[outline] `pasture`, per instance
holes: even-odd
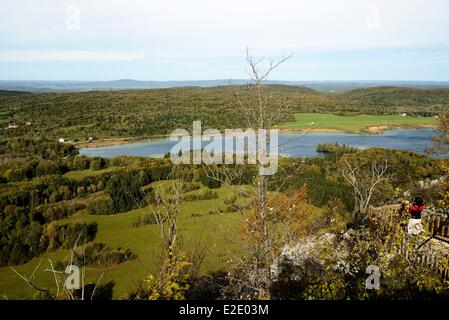
[[[369,132],[369,128],[378,127],[397,128],[395,127],[408,128],[432,127],[436,126],[437,122],[435,118],[431,117],[419,117],[396,115],[351,115],[343,116],[321,113],[295,113],[294,115],[295,121],[287,122],[278,126],[279,129],[292,130],[304,130],[358,132]]]

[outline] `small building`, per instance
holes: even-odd
[[[58,141],[60,143],[65,143],[65,139],[63,138],[59,138]]]
[[[28,121],[27,123],[26,121],[26,126],[31,126],[32,124],[32,122]]]
[[[5,128],[8,129],[14,129],[18,127],[18,125],[11,123]]]
[[[88,137],[88,140],[87,138],[86,142],[90,142],[93,141],[93,137]]]
[[[401,113],[401,117],[406,117],[407,115],[407,113],[403,113],[402,115]]]

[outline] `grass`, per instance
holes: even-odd
[[[139,257],[121,264],[100,268],[89,267],[86,274],[86,282],[95,283],[104,272],[101,282],[102,286],[113,281],[113,298],[118,299],[125,293],[135,288],[139,282],[151,274],[156,274],[160,255],[160,239],[157,226],[153,225],[134,227],[133,224],[139,217],[152,212],[150,206],[123,213],[106,216],[99,216],[89,215],[86,210],[82,210],[65,219],[54,222],[60,224],[90,222],[97,222],[98,230],[95,242],[107,244],[111,249],[123,248],[132,250]],[[224,200],[238,190],[249,190],[249,186],[240,186],[233,188],[225,185],[220,188],[212,190],[218,194],[218,199],[187,201],[183,202],[179,219],[178,235],[183,248],[187,251],[205,250],[205,258],[200,270],[200,274],[227,269],[227,262],[230,258],[234,259],[243,253],[237,241],[243,215],[237,212],[225,212],[226,206]],[[54,262],[67,260],[69,256],[69,250],[59,249],[53,252],[47,252],[40,257],[33,259],[25,264],[13,267],[20,273],[30,277],[40,260],[41,264],[35,275],[35,283],[41,287],[55,289],[53,274],[43,271],[50,266],[48,259]],[[11,299],[31,299],[35,292],[8,267],[1,267],[0,272],[0,297]],[[88,176],[92,173],[99,173],[100,171],[83,170],[78,172],[74,178]],[[162,181],[154,183],[153,187],[166,188],[172,181]],[[248,198],[238,195],[237,203],[247,202]],[[199,189],[189,192],[194,193],[203,191],[208,188],[202,185]],[[80,201],[89,201],[98,194],[80,199]],[[223,209],[223,213],[217,214],[217,209]]]
[[[75,180],[79,180],[83,179],[87,177],[92,177],[103,174],[104,173],[112,172],[120,169],[124,169],[121,167],[113,166],[109,166],[108,168],[97,170],[90,169],[74,171],[70,171],[64,174],[64,177]]]
[[[370,127],[380,126],[393,127],[421,127],[436,126],[436,119],[428,117],[417,117],[394,115],[361,115],[339,116],[331,114],[313,113],[294,113],[295,121],[284,123],[278,126],[280,129],[295,130],[313,129],[352,132],[361,132],[365,131]]]
[[[56,223],[62,223],[89,222],[96,221],[98,225],[98,232],[95,242],[105,243],[112,248],[129,248],[138,255],[137,259],[122,264],[100,269],[88,268],[86,281],[96,282],[99,276],[104,272],[102,283],[115,282],[113,290],[115,299],[119,298],[124,293],[134,288],[140,280],[157,271],[160,243],[157,227],[153,225],[137,227],[132,226],[133,222],[140,216],[151,212],[150,206],[120,214],[108,216],[96,216],[88,215],[84,210]],[[184,202],[179,220],[179,234],[181,242],[186,249],[197,248],[205,248],[206,254],[201,270],[204,273],[225,268],[225,261],[239,253],[241,249],[229,239],[235,239],[241,220],[241,215],[235,212],[216,215],[209,214],[209,212],[217,208],[225,208],[224,200],[232,191],[228,186],[213,190],[219,194],[219,199]],[[64,261],[68,256],[69,250],[57,250],[53,252],[45,253],[42,257],[36,258],[25,264],[15,267],[22,274],[30,275],[42,258],[42,263],[36,274],[36,283],[44,287],[55,288],[51,273],[42,271],[49,267],[48,257],[54,262],[58,260]],[[0,296],[4,296],[10,299],[30,299],[35,291],[30,288],[8,267],[2,267],[0,271]]]

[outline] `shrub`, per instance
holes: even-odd
[[[135,222],[133,222],[133,226],[136,227],[140,226],[157,224],[157,221],[154,215],[152,214],[146,214],[142,216],[139,216]]]
[[[90,203],[87,207],[88,213],[92,215],[107,215],[114,214],[113,201],[109,197],[107,198],[102,198]]]
[[[74,202],[72,203],[66,203],[58,204],[46,207],[45,212],[44,210],[43,217],[44,217],[46,222],[49,222],[62,219],[67,217],[78,211],[86,208],[86,205],[82,203],[78,202]]]
[[[232,193],[226,197],[224,201],[225,203],[225,204],[229,205],[233,205],[235,203],[236,199],[237,199],[235,194],[233,193]]]
[[[188,194],[184,195],[184,200],[187,201],[210,200],[219,198],[218,197],[218,193],[210,190],[203,190],[196,193]]]
[[[200,175],[200,180],[203,185],[211,189],[216,189],[221,187],[221,183],[219,180],[209,177],[206,173],[202,172]]]
[[[89,265],[94,265],[99,267],[103,267],[123,263],[129,260],[137,258],[137,255],[133,253],[130,249],[124,249],[118,248],[113,250],[106,245],[101,243],[88,244],[85,249],[84,254],[81,258]]]
[[[103,158],[96,158],[90,162],[90,169],[95,170],[99,170],[103,169],[107,167],[107,163],[105,159]]]
[[[348,146],[344,144],[340,145],[339,143],[325,143],[323,144],[318,144],[316,148],[317,153],[318,152],[325,153],[331,153],[340,155],[345,154],[354,153],[359,151],[359,149],[355,147]]]

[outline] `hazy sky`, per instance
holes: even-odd
[[[0,80],[34,79],[53,80],[108,80],[129,78],[141,80],[185,80],[245,78],[244,50],[249,47],[255,55],[276,59],[285,54],[294,53],[293,57],[272,75],[272,79],[285,80],[449,80],[449,0],[222,0],[80,0],[0,0]]]

